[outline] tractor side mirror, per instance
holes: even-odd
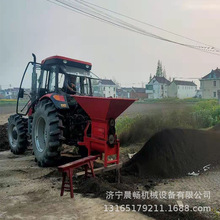
[[[24,96],[24,89],[22,88],[20,88],[18,95],[19,98],[23,98]]]

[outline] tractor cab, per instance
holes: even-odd
[[[54,92],[59,93],[66,93],[72,95],[76,94],[92,96],[92,80],[94,77],[90,71],[93,64],[86,62],[72,59],[64,57],[58,56],[54,56],[46,59],[41,62],[41,73],[39,81],[39,92],[38,96],[40,97],[46,93]]]
[[[58,94],[65,98],[60,98],[67,102],[66,106],[68,106],[68,102],[71,98],[72,95],[80,95],[93,96],[93,86],[98,84],[98,79],[95,75],[91,73],[92,63],[82,61],[60,56],[53,56],[45,59],[40,63],[36,63],[36,59],[34,55],[34,62],[29,62],[26,68],[21,82],[17,105],[17,113],[22,115],[26,115],[32,106],[40,99],[45,96],[51,96],[54,94]],[[56,107],[62,107],[60,105]]]

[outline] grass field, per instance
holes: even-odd
[[[18,100],[14,99],[0,99],[0,106],[7,106],[12,105],[16,105],[16,101]]]
[[[135,103],[174,103],[172,104],[179,103],[196,103],[209,100],[213,100],[212,99],[208,99],[194,98],[186,98],[182,99],[176,98],[165,98],[161,99],[147,99],[139,100]]]
[[[152,135],[161,130],[167,128],[176,128],[199,129],[206,129],[216,125],[220,123],[220,106],[217,100],[202,100],[202,101],[189,105],[182,103],[178,104],[158,103],[151,103],[153,104],[145,103],[131,106],[133,114],[125,114],[124,117],[119,117],[116,122],[116,130],[122,145],[128,145],[133,143],[137,143],[144,142],[149,139]]]

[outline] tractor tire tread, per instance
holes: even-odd
[[[17,128],[17,137],[18,137],[16,146],[12,146],[12,145],[10,142],[10,138],[9,139],[9,143],[11,150],[12,153],[17,154],[23,154],[26,150],[29,144],[28,140],[27,131],[27,120],[26,118],[22,118],[22,116],[15,114],[16,115],[11,115],[8,120],[8,135],[10,136],[9,131],[10,133],[10,126],[13,126]]]
[[[59,137],[63,135],[63,129],[61,117],[59,115],[58,111],[55,107],[51,100],[45,99],[47,100],[42,100],[40,104],[37,107],[35,113],[35,117],[37,117],[33,119],[33,122],[32,137],[34,137],[35,130],[34,126],[38,126],[36,122],[39,117],[43,117],[45,121],[47,127],[46,128],[48,131],[47,143],[44,147],[45,149],[42,153],[37,150],[36,143],[33,144],[33,148],[35,152],[35,157],[37,158],[38,164],[40,167],[52,166],[56,165],[59,161],[60,157],[60,147],[62,143],[63,138]]]

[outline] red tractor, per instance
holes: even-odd
[[[61,147],[63,143],[72,146],[78,146],[79,152],[83,157],[88,155],[95,154],[104,155],[104,165],[106,166],[110,163],[119,163],[119,143],[115,131],[115,119],[136,100],[130,99],[105,98],[99,97],[93,97],[93,93],[99,94],[99,78],[91,73],[91,63],[59,56],[55,56],[44,59],[41,63],[37,63],[35,55],[33,53],[34,61],[28,63],[24,72],[21,82],[17,101],[16,114],[9,117],[8,130],[8,134],[11,151],[15,154],[20,154],[24,153],[30,143],[32,145],[34,154],[39,166],[51,166],[56,164],[60,158]],[[108,157],[113,155],[114,159]]]

